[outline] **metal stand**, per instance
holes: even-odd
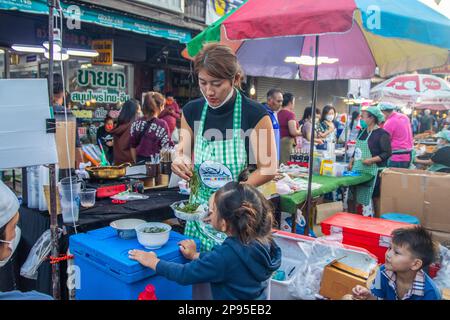
[[[51,257],[59,257],[58,229],[57,214],[56,196],[56,169],[55,164],[49,165],[50,185],[50,219],[51,241]],[[49,100],[52,105],[53,103],[53,70],[54,64],[53,55],[54,49],[53,42],[54,38],[53,29],[53,19],[54,17],[53,12],[56,6],[58,0],[48,0],[49,12],[48,28],[49,40],[49,60],[48,65],[49,71],[48,78]],[[53,297],[56,301],[61,299],[60,282],[59,264],[57,263],[52,264],[52,287]]]
[[[318,84],[318,68],[319,46],[319,37],[320,36],[316,35],[315,46],[315,56],[314,79],[312,95],[312,128],[310,146],[310,153],[309,170],[308,185],[307,204],[305,216],[306,223],[305,230],[305,235],[309,235],[310,231],[310,221],[313,215],[312,208],[312,179],[313,175],[314,153],[315,125],[315,119],[317,98]]]

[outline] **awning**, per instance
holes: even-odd
[[[81,23],[90,23],[136,33],[177,41],[181,43],[188,43],[191,39],[191,35],[190,31],[183,29],[151,22],[146,20],[125,16],[120,14],[83,5],[65,2],[60,1],[63,9],[64,18],[73,17],[74,11],[70,6],[78,6],[81,10],[80,19]],[[48,15],[48,8],[46,0],[0,0],[0,10],[13,10],[28,13]]]

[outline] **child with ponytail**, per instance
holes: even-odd
[[[129,251],[129,257],[156,271],[156,273],[180,284],[185,285],[201,283],[210,283],[212,297],[217,300],[257,300],[266,299],[265,291],[272,273],[280,267],[281,259],[281,250],[272,239],[273,209],[271,205],[257,189],[247,184],[236,182],[229,182],[212,196],[209,203],[210,214],[207,218],[214,228],[227,234],[228,236],[222,245],[216,246],[212,251],[197,253],[195,241],[191,240],[180,241],[180,249],[183,256],[192,261],[186,264],[179,264],[158,259],[155,253],[136,250]]]

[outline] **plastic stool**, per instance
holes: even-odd
[[[381,219],[389,220],[394,221],[408,223],[416,225],[420,225],[420,220],[416,217],[407,214],[395,213],[388,213],[381,215]]]

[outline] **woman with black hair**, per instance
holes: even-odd
[[[301,148],[302,152],[309,153],[310,151],[310,144],[312,133],[312,121],[316,121],[315,132],[316,132],[314,142],[316,144],[323,144],[323,140],[319,138],[317,133],[319,128],[317,128],[319,120],[320,114],[320,109],[316,108],[316,114],[314,118],[312,116],[312,107],[305,108],[302,120],[300,121],[302,140],[302,146]]]
[[[335,143],[337,139],[336,138],[336,127],[334,122],[336,115],[336,109],[331,105],[326,105],[323,109],[318,130],[319,132],[319,138],[323,139],[324,143],[316,147],[321,150],[326,150],[329,143]]]
[[[134,99],[130,99],[124,103],[120,112],[118,119],[117,127],[113,130],[111,132],[113,136],[114,146],[113,145],[114,163],[115,165],[119,165],[125,163],[132,163],[133,161],[131,154],[130,145],[130,138],[131,126],[134,121],[142,114],[139,102]]]

